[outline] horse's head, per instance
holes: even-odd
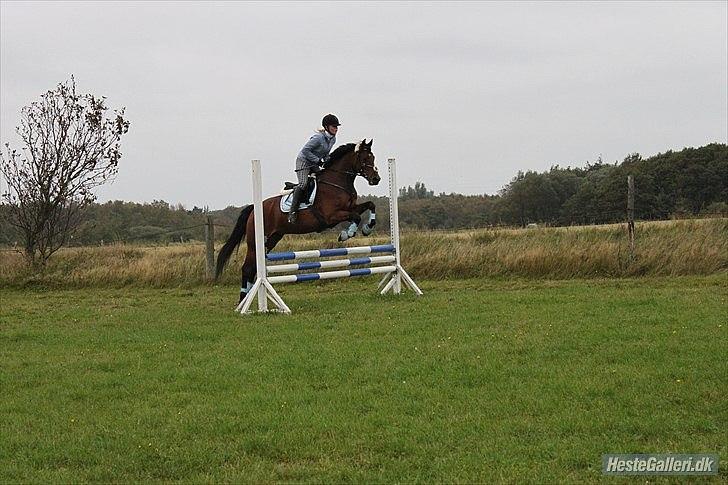
[[[375,156],[371,150],[373,138],[368,144],[365,139],[356,145],[354,152],[355,161],[354,166],[355,173],[364,177],[370,185],[378,185],[381,179],[379,175],[378,170],[375,164]]]

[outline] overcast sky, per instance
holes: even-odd
[[[295,155],[328,111],[341,118],[339,144],[371,137],[380,166],[391,156],[397,157],[400,186],[422,181],[437,192],[495,193],[519,170],[544,170],[555,164],[580,166],[600,156],[611,163],[634,151],[646,155],[714,142],[726,143],[728,132],[728,2],[480,3],[264,3],[122,2],[0,2],[0,141],[18,144],[14,131],[22,107],[74,74],[80,91],[107,96],[109,107],[124,107],[132,128],[123,141],[119,175],[114,183],[98,191],[100,200],[165,201],[216,208],[250,202],[250,158],[261,158],[266,192],[275,191],[284,179],[292,180]],[[384,195],[386,187],[372,189],[360,178],[358,192]]]

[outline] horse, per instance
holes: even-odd
[[[370,210],[370,219],[362,228],[362,233],[368,236],[376,222],[374,217],[375,205],[371,200],[357,205],[357,193],[353,184],[357,176],[363,176],[372,187],[381,181],[375,162],[375,156],[371,150],[373,139],[368,142],[364,139],[358,144],[351,143],[340,146],[331,153],[322,170],[317,176],[317,192],[312,205],[305,209],[299,211],[297,220],[293,223],[288,223],[288,214],[280,210],[281,195],[266,198],[262,203],[263,211],[266,253],[270,252],[286,234],[304,234],[322,231],[347,221],[351,224],[339,234],[339,242],[355,236],[365,211]],[[245,236],[247,249],[242,269],[240,301],[244,299],[256,279],[256,263],[255,230],[253,208],[252,204],[243,208],[229,237],[219,252],[216,265],[215,280],[219,277],[233,252]]]

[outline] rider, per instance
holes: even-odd
[[[336,141],[336,134],[340,125],[338,118],[332,114],[328,114],[322,118],[322,128],[317,131],[304,146],[299,153],[296,160],[296,172],[299,184],[294,189],[288,221],[292,223],[296,222],[298,209],[307,183],[309,172],[318,173],[321,171],[320,165],[324,163]]]

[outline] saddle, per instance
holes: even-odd
[[[300,202],[299,210],[305,209],[312,205],[315,199],[317,188],[316,177],[309,176],[308,181]],[[290,211],[293,189],[299,184],[292,182],[284,182],[284,188],[281,192],[282,196],[280,206],[280,210],[285,213],[291,212]]]

